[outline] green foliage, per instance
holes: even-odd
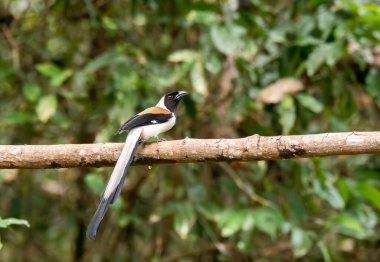
[[[5,229],[9,228],[13,225],[22,225],[27,227],[31,227],[30,226],[28,222],[28,221],[21,219],[12,218],[2,219],[0,216],[0,228]],[[3,244],[1,242],[1,236],[0,238],[0,251],[3,247]]]
[[[170,138],[195,137],[203,138],[240,137],[256,134],[271,135],[379,129],[380,85],[379,57],[380,29],[380,2],[371,0],[287,1],[248,0],[244,1],[35,1],[7,0],[0,2],[0,144],[49,144],[123,141],[125,136],[113,136],[121,123],[137,112],[156,103],[159,97],[170,90],[185,90],[192,94],[179,108],[176,128],[164,135]],[[97,240],[86,244],[84,232],[112,169],[4,170],[0,172],[0,203],[2,216],[26,218],[32,226],[26,230],[5,230],[2,239],[5,244],[0,253],[0,261],[34,260],[39,261],[60,261],[77,260],[154,261],[291,261],[298,259],[309,261],[378,261],[379,237],[380,186],[379,179],[380,162],[377,155],[364,155],[265,162],[173,165],[131,168],[122,195],[111,208],[103,223]],[[291,76],[304,86],[298,89],[273,84]],[[2,219],[0,227],[16,224],[29,225],[24,220]],[[270,84],[272,88],[268,95],[263,93]],[[267,102],[270,96],[277,96],[278,100]]]
[[[27,227],[30,227],[29,223],[25,220],[21,219],[11,218],[4,219],[0,218],[0,228],[7,228],[13,225],[23,225]]]

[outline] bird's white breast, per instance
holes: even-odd
[[[176,121],[176,117],[173,113],[172,116],[172,118],[167,122],[158,124],[146,125],[148,126],[138,127],[142,129],[142,139],[145,140],[149,139],[149,138],[158,136],[161,133],[165,132],[169,130],[175,125]]]

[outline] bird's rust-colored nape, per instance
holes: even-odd
[[[138,114],[138,115],[147,114],[170,114],[172,113],[168,110],[160,107],[152,107],[148,108],[139,113]]]

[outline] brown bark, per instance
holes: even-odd
[[[319,156],[350,155],[359,154],[380,153],[380,132],[346,132],[344,133],[330,133],[306,135],[280,136],[265,137],[257,135],[236,139],[187,139],[144,144],[139,146],[134,164],[146,164],[199,162],[218,161],[247,161],[304,158]],[[34,169],[41,168],[97,167],[114,165],[122,148],[123,143],[107,143],[103,144],[76,144],[54,145],[0,145],[0,168],[30,168]]]

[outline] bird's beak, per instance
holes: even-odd
[[[187,95],[188,95],[188,93],[184,91],[178,91],[178,93],[175,97],[175,100],[179,100],[183,97]]]

